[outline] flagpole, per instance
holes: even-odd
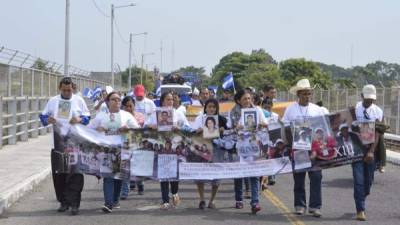
[[[234,73],[230,72],[232,75],[232,80],[233,84],[234,94],[236,94],[235,84],[234,81],[233,74]]]

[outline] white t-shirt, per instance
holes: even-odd
[[[192,125],[192,129],[196,130],[200,128],[203,128],[204,124],[203,126],[204,113],[202,112],[200,112],[200,113],[195,119],[191,125]]]
[[[95,129],[99,127],[102,127],[108,130],[112,133],[116,134],[118,129],[124,126],[128,127],[129,128],[140,128],[139,124],[138,123],[134,117],[129,113],[125,111],[121,110],[120,110],[116,113],[109,113],[101,112],[97,114],[95,118],[91,121],[88,127]]]
[[[103,102],[100,106],[98,110],[96,110],[97,113],[102,112],[108,113],[108,108],[105,102]],[[99,104],[99,100],[96,100],[94,104],[94,106],[97,106]]]
[[[283,122],[288,123],[294,121],[312,117],[320,116],[325,115],[324,111],[318,105],[311,103],[310,103],[306,106],[302,106],[297,103],[299,102],[295,102],[287,107],[283,116],[282,119]]]
[[[271,113],[270,117],[266,118],[269,124],[270,123],[275,123],[279,121],[279,116],[278,114],[274,112],[269,112]]]
[[[185,115],[186,115],[186,107],[182,105],[181,105],[175,110],[180,111]]]
[[[173,126],[180,128],[184,127],[182,126],[186,126],[190,127],[190,125],[186,117],[182,112],[175,109],[173,109]],[[156,112],[155,110],[154,112],[150,118],[149,120],[145,121],[145,126],[148,125],[157,125],[157,121]]]
[[[268,122],[264,115],[264,114],[260,107],[256,107],[251,109],[255,109],[255,110],[257,114],[257,124],[261,124],[265,125],[269,123]],[[231,113],[230,111],[227,118],[227,127],[232,128]],[[238,124],[239,125],[244,126],[243,121],[244,120],[240,117]]]
[[[355,111],[357,120],[364,121],[374,121],[378,120],[378,121],[382,122],[383,118],[383,112],[381,108],[374,104],[373,104],[369,107],[367,109],[363,106],[361,101],[356,104]],[[370,119],[365,118],[364,113],[364,111],[365,109]]]
[[[149,119],[155,111],[156,110],[156,106],[154,102],[151,100],[147,98],[145,98],[141,101],[139,101],[135,99],[135,111],[143,114],[145,118],[145,121]]]
[[[83,116],[90,116],[90,113],[86,105],[86,104],[82,98],[73,94],[70,99],[62,99],[60,95],[55,96],[50,99],[47,103],[43,111],[42,110],[42,115],[47,115],[52,117],[56,119],[56,121],[63,123],[68,123],[72,117]]]
[[[196,100],[192,99],[192,106],[202,106],[201,102],[198,100]]]

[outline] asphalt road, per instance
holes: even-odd
[[[323,218],[314,218],[309,215],[299,216],[293,215],[293,180],[290,174],[277,176],[277,185],[271,187],[268,191],[261,193],[260,198],[262,209],[257,215],[250,215],[249,201],[247,200],[244,208],[240,210],[233,208],[234,204],[233,181],[224,181],[218,194],[216,203],[217,209],[198,210],[198,199],[195,183],[187,182],[180,185],[180,193],[183,203],[176,209],[165,211],[159,210],[160,196],[160,188],[157,182],[145,182],[145,195],[141,196],[131,192],[128,199],[121,202],[121,209],[114,210],[112,214],[105,214],[99,209],[103,205],[102,182],[98,183],[96,177],[86,176],[80,215],[71,217],[68,213],[60,213],[56,212],[58,205],[56,201],[51,179],[47,179],[37,189],[20,200],[0,218],[0,225],[37,225],[58,224],[63,225],[80,224],[84,225],[107,224],[117,225],[122,224],[167,225],[189,224],[193,225],[202,224],[227,224],[231,225],[242,224],[323,224],[327,225],[346,224],[370,224],[395,225],[400,224],[400,166],[387,165],[386,173],[382,174],[376,173],[372,192],[367,201],[367,222],[360,222],[355,220],[355,209],[353,195],[351,166],[347,166],[323,171]]]

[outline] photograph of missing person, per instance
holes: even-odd
[[[365,145],[374,143],[375,139],[375,122],[358,122],[358,125],[360,134],[360,138],[363,144]]]
[[[296,127],[294,128],[293,143],[293,148],[297,150],[311,150],[311,137],[312,129],[308,127]]]
[[[218,138],[220,134],[219,131],[218,116],[204,116],[203,121],[203,138],[208,139]]]
[[[257,127],[258,126],[257,121],[257,112],[254,108],[251,108],[247,109],[242,109],[241,112],[242,123],[244,127],[244,130],[255,130]]]
[[[237,153],[240,157],[240,161],[251,162],[256,160],[261,156],[260,154],[260,150],[258,142],[255,134],[251,132],[239,132],[238,135],[238,139],[236,145]]]
[[[173,112],[172,108],[160,107],[162,108],[157,108],[156,113],[157,119],[157,123],[158,131],[172,131],[173,121]]]
[[[186,158],[187,162],[212,162],[213,160],[213,149],[211,140],[204,139],[202,136],[198,135],[194,135],[189,137],[184,136],[184,146],[181,146],[185,149],[183,153],[188,156]]]
[[[58,108],[57,117],[59,118],[68,119],[70,115],[71,107],[71,101],[60,99],[58,103]]]
[[[350,108],[342,110],[341,110],[333,114],[329,114],[329,120],[331,129],[333,133],[333,136],[335,136],[339,135],[339,126],[345,123],[350,127],[353,121],[353,117],[351,113]]]
[[[330,160],[336,157],[336,153],[335,149],[336,143],[335,138],[330,135],[327,131],[320,127],[314,129],[312,139],[312,153],[314,157],[318,160]]]

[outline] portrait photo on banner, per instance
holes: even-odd
[[[169,107],[161,107],[156,109],[157,125],[158,132],[159,131],[170,131],[172,130],[173,122],[173,109]]]
[[[67,100],[60,99],[58,102],[58,108],[57,117],[59,118],[68,119],[70,115],[71,107],[71,101]]]
[[[257,116],[257,112],[255,108],[249,108],[247,109],[242,109],[241,111],[241,115],[242,123],[244,127],[244,130],[254,130],[257,128],[258,124]]]
[[[261,158],[260,148],[258,140],[255,132],[239,131],[238,134],[237,141],[236,145],[237,153],[241,162],[251,162]]]
[[[212,116],[204,115],[203,120],[203,138],[208,139],[218,138],[220,134],[219,131],[218,116]]]

